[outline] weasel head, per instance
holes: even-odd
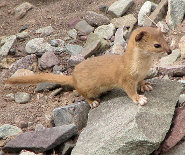
[[[134,42],[134,46],[142,52],[143,50],[144,54],[150,55],[157,54],[161,54],[166,52],[167,54],[171,54],[172,52],[169,46],[164,38],[163,34],[162,33],[159,28],[147,27],[143,27],[139,28],[134,31],[133,32],[131,36],[131,40]]]

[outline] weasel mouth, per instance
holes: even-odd
[[[167,50],[167,54],[170,55],[172,52],[171,48],[168,52]]]

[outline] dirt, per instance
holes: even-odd
[[[26,1],[24,0],[0,0],[0,36],[7,36],[17,34],[23,26],[28,25],[27,31],[30,33],[30,37],[24,41],[17,41],[16,46],[17,52],[15,56],[8,56],[7,58],[15,61],[26,55],[24,49],[25,45],[30,39],[35,38],[40,36],[35,34],[35,30],[47,26],[51,25],[55,30],[53,34],[48,37],[44,37],[47,39],[63,39],[66,37],[66,33],[69,29],[69,21],[75,18],[83,18],[86,11],[94,11],[98,13],[101,13],[98,8],[99,5],[105,5],[109,6],[116,0],[111,0],[107,1],[103,0],[95,0],[97,1],[89,0],[26,0],[35,6],[34,8],[27,13],[26,16],[21,19],[16,19],[13,13],[14,8],[19,5]],[[47,127],[51,127],[51,122],[47,119],[52,116],[52,112],[55,108],[69,104],[73,103],[76,99],[80,98],[74,93],[72,92],[64,92],[57,96],[53,97],[50,97],[51,91],[47,91],[42,93],[38,93],[34,92],[36,85],[5,85],[1,78],[0,80],[0,126],[4,124],[8,124],[15,125],[21,127],[25,124],[30,124],[29,127],[23,128],[23,131],[27,131],[34,130],[37,124],[41,124]],[[30,102],[25,104],[19,104],[14,101],[10,100],[6,95],[11,93],[15,93],[17,92],[26,92],[31,94],[32,98]],[[136,3],[132,6],[128,13],[133,13],[136,18],[143,1],[144,0],[135,0]],[[176,41],[175,47],[179,39],[183,34],[179,33],[172,35],[171,31],[167,37],[169,42],[175,37],[177,41]],[[8,69],[0,69],[0,78],[3,73]],[[180,30],[184,26],[180,26],[179,31]],[[2,61],[1,57],[0,61]]]

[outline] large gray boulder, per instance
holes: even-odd
[[[77,142],[76,146],[72,152],[72,155],[148,155],[158,148],[160,144],[164,139],[170,127],[174,112],[176,104],[182,88],[182,86],[176,82],[172,82],[168,80],[152,80],[153,91],[146,93],[145,94],[148,99],[148,104],[144,106],[140,106],[133,103],[123,91],[119,90],[112,91],[111,93],[104,98],[99,107],[95,109],[90,111],[87,126],[81,133]]]

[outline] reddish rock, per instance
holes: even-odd
[[[84,57],[80,54],[76,54],[78,55],[73,55],[69,58],[68,63],[69,66],[75,66],[84,60]]]
[[[77,16],[76,18],[70,19],[70,21],[68,23],[69,28],[73,29],[75,26],[80,20]]]
[[[99,39],[95,41],[88,45],[84,48],[83,49],[80,54],[86,59],[87,58],[98,52],[98,48],[99,49],[101,45],[101,41]]]
[[[173,66],[165,66],[157,68],[159,69],[159,74],[162,75],[166,75],[176,77],[174,76],[179,77],[185,76],[185,65],[177,65]]]
[[[50,68],[54,66],[59,64],[60,62],[58,58],[54,53],[55,52],[47,52],[43,54],[40,60],[40,65],[43,69]]]
[[[32,65],[33,63],[37,62],[37,58],[35,54],[31,54],[31,55],[26,56],[18,60],[9,67],[8,71],[5,72],[2,77],[5,78],[12,75],[14,73],[19,69],[26,69]]]
[[[79,39],[83,41],[87,40],[87,36],[80,36],[80,38]]]
[[[162,146],[162,151],[165,152],[167,151],[176,145],[185,135],[185,107],[180,107],[182,108],[177,108],[175,114],[175,116],[173,122],[173,127],[172,127],[170,132],[168,136],[164,142]]]

